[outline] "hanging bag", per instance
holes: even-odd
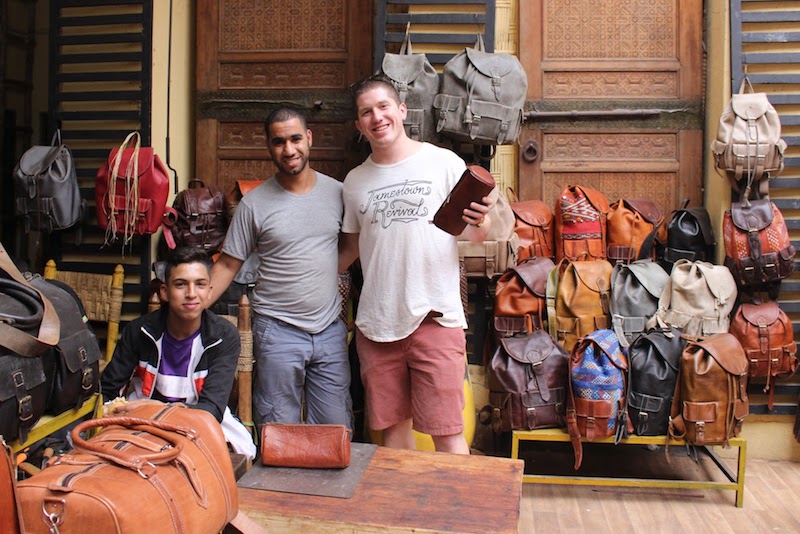
[[[517,235],[519,240],[517,251],[517,261],[520,262],[530,257],[543,257],[552,258],[554,254],[554,242],[553,213],[545,202],[536,199],[532,200],[520,201],[515,191],[509,187],[507,193],[510,200],[510,205],[515,217],[515,224],[514,231]]]
[[[119,237],[123,237],[123,245],[130,243],[134,235],[149,235],[155,233],[163,222],[169,190],[169,178],[166,167],[150,147],[141,147],[141,135],[137,132],[131,132],[119,147],[111,150],[108,160],[98,171],[96,181],[96,200],[98,225],[106,230],[105,243],[113,242]],[[170,207],[168,213],[175,214]]]
[[[49,232],[69,228],[80,222],[84,213],[85,201],[81,201],[79,184],[71,151],[61,140],[61,131],[57,130],[52,139],[50,146],[33,146],[24,153],[13,173],[15,186],[16,212],[23,220],[25,232],[36,230]]]
[[[204,182],[198,179],[189,180],[188,188],[178,193],[173,203],[173,208],[176,213],[175,223],[170,227],[176,246],[187,246],[201,248],[210,252],[216,252],[220,250],[228,228],[228,201],[223,191],[215,186],[206,186]]]
[[[554,234],[556,262],[566,259],[572,261],[585,261],[597,259],[607,259],[607,218],[610,208],[608,201],[604,194],[591,188],[580,186],[567,186],[560,194],[555,206],[555,230]]]
[[[457,141],[479,145],[499,145],[516,143],[520,132],[527,89],[527,76],[518,59],[510,54],[486,52],[483,37],[479,33],[474,48],[468,48],[457,54],[446,63],[443,70],[441,92],[435,97],[433,105],[436,117],[436,131]]]
[[[404,121],[404,126],[407,136],[413,140],[434,142],[437,138],[433,114],[433,100],[439,91],[440,81],[439,75],[424,54],[413,54],[412,48],[409,23],[406,28],[405,36],[398,54],[386,53],[377,74],[381,74],[388,78],[399,94],[401,101],[407,108],[407,115]]]

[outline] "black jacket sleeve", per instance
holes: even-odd
[[[205,410],[213,415],[221,423],[227,405],[233,384],[240,350],[240,340],[238,332],[234,326],[226,320],[215,317],[212,320],[217,322],[216,327],[222,331],[221,342],[208,349],[205,355],[208,359],[208,373],[206,377],[197,403],[191,407]]]
[[[105,402],[122,395],[132,376],[138,362],[138,355],[142,349],[139,339],[141,335],[139,320],[130,323],[124,328],[116,346],[111,360],[106,367],[101,377],[101,391]]]

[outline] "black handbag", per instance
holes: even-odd
[[[491,360],[489,370],[490,403],[492,408],[492,424],[494,431],[499,432],[521,429],[549,428],[566,426],[566,391],[569,369],[569,355],[563,347],[555,342],[549,334],[541,329],[528,334],[501,338],[500,343]]]
[[[680,331],[674,328],[667,330],[653,330],[636,338],[629,348],[628,358],[629,362],[629,386],[627,404],[628,414],[635,434],[642,436],[666,435],[668,430],[670,411],[676,383],[681,356],[686,342],[680,335]]]

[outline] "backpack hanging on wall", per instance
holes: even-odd
[[[399,95],[402,103],[406,103],[407,115],[403,125],[409,138],[419,141],[434,142],[437,138],[433,114],[433,100],[439,91],[440,81],[439,75],[430,63],[424,54],[412,54],[412,48],[409,23],[406,28],[405,36],[398,54],[386,53],[377,74],[382,74],[392,83]]]
[[[607,218],[610,207],[604,194],[591,188],[580,186],[567,186],[558,197],[555,208],[555,228],[554,237],[556,250],[555,255],[556,262],[566,259],[572,261],[580,260],[585,261],[597,259],[607,259]]]
[[[82,220],[85,205],[80,196],[80,190],[73,158],[70,149],[61,142],[61,131],[57,130],[52,139],[50,146],[32,146],[22,156],[13,173],[15,186],[16,214],[22,217],[26,233],[32,230],[50,231],[68,229]]]
[[[705,207],[701,206],[695,207],[687,207],[690,199],[686,198],[679,209],[673,212],[667,225],[667,238],[661,259],[662,265],[667,272],[671,272],[673,265],[682,258],[690,261],[714,262],[715,240],[709,214]]]
[[[517,261],[520,262],[529,257],[543,257],[552,258],[554,254],[554,234],[553,213],[547,204],[540,200],[532,200],[520,201],[515,191],[510,187],[506,189],[510,200],[510,205],[515,217],[515,226],[514,231],[520,239],[517,251]]]
[[[775,177],[782,171],[784,164],[784,155],[787,145],[781,138],[781,128],[780,117],[768,99],[766,93],[756,93],[746,76],[740,85],[739,94],[734,94],[720,118],[716,139],[711,144],[717,169],[725,173],[735,192],[741,193],[740,200],[751,198],[751,189],[754,183],[761,199],[767,196],[769,179]],[[746,87],[750,89],[749,93],[744,92]]]
[[[210,252],[217,252],[221,247],[227,231],[228,223],[228,213],[227,198],[221,189],[213,185],[207,187],[200,179],[193,179],[189,181],[188,188],[178,193],[173,203],[173,208],[176,213],[175,223],[171,226],[171,231],[177,246],[188,246],[202,248]]]
[[[523,119],[523,109],[527,92],[527,76],[518,59],[510,54],[486,52],[483,37],[479,34],[474,48],[468,48],[457,54],[446,63],[443,70],[441,91],[434,99],[437,132],[458,141],[479,145],[495,145],[512,144],[517,141]]]
[[[630,199],[621,199],[611,205],[607,218],[607,258],[613,263],[629,263],[639,258],[656,258],[652,253],[652,247],[642,255],[639,250],[647,240],[648,236],[659,228],[663,220],[663,216],[655,202],[649,199],[634,198]]]

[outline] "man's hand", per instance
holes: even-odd
[[[496,201],[488,195],[481,199],[481,202],[472,202],[469,207],[463,210],[462,218],[468,225],[462,234],[472,242],[480,242],[485,241],[491,228],[492,221],[488,214],[490,210],[494,205]]]

